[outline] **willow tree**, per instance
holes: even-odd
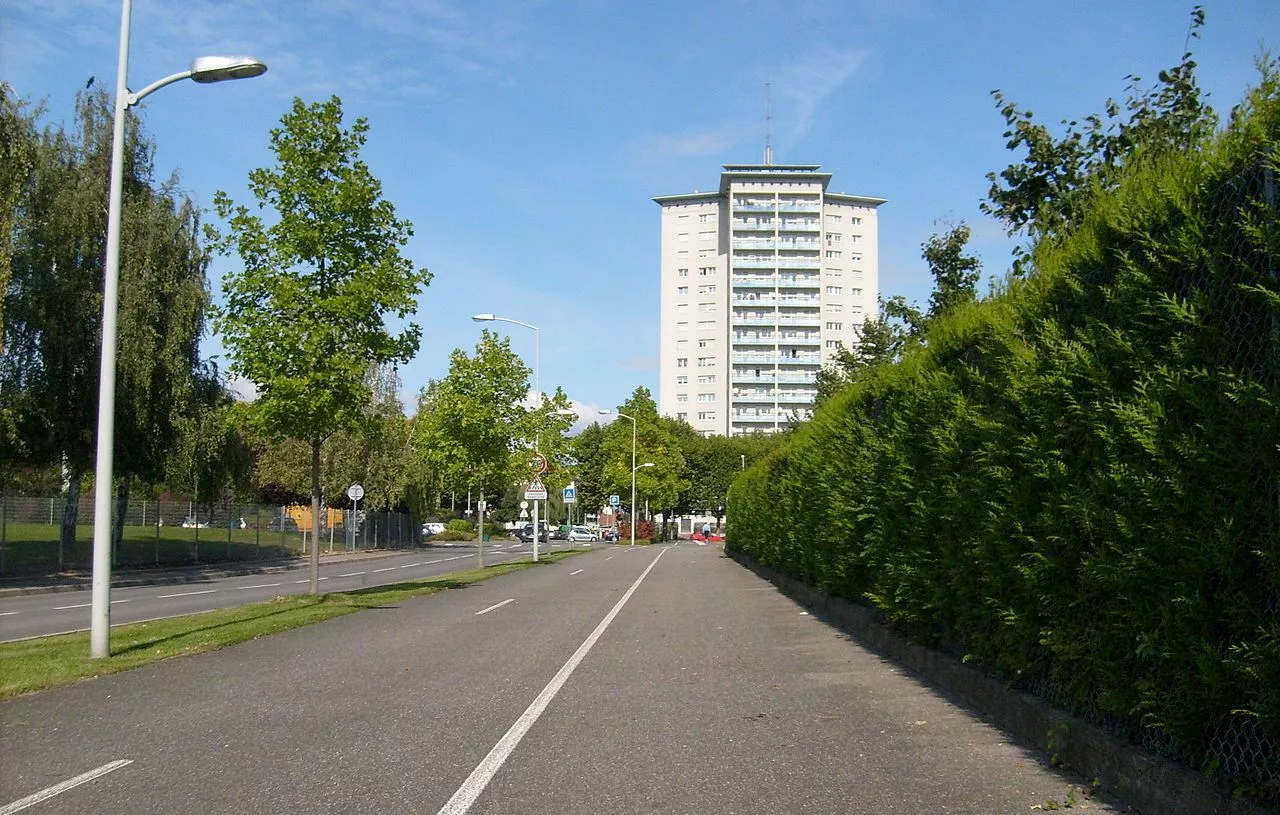
[[[231,372],[254,382],[258,395],[253,411],[255,423],[270,436],[303,439],[311,449],[312,541],[319,535],[323,443],[333,432],[358,425],[371,395],[366,373],[372,365],[393,365],[408,361],[417,350],[421,329],[407,322],[398,333],[388,329],[387,318],[402,320],[415,308],[415,298],[431,277],[400,253],[413,233],[411,222],[396,218],[394,206],[382,196],[382,185],[358,157],[370,127],[363,117],[344,128],[341,100],[337,96],[310,105],[297,98],[270,137],[276,165],[249,173],[249,185],[258,213],[220,192],[214,197],[217,215],[228,223],[225,231],[209,230],[218,251],[238,254],[244,268],[223,278],[225,303],[215,310],[214,326],[229,352]],[[318,593],[318,547],[312,544],[310,591]],[[274,215],[269,223],[258,212],[270,209]]]

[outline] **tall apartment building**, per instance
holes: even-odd
[[[808,417],[816,394],[816,376],[823,362],[840,346],[853,347],[864,318],[876,316],[878,285],[877,208],[885,199],[827,191],[832,174],[820,172],[820,165],[725,165],[718,191],[655,197],[661,208],[660,412],[684,420],[704,435],[735,435],[782,430],[792,415]]]

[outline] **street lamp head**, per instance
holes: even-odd
[[[598,409],[599,414],[606,415],[611,414],[615,411],[611,410],[613,409],[603,408]]]
[[[578,417],[578,412],[571,409],[565,408],[554,410],[553,415],[571,417]]]
[[[657,466],[652,462],[647,462],[636,466],[636,470],[644,468]]]
[[[264,74],[267,70],[266,64],[251,56],[205,56],[194,59],[191,64],[190,72],[192,80],[199,83],[211,83],[230,80],[252,78]]]
[[[472,316],[472,320],[477,322],[492,321],[496,319],[496,315],[492,313],[480,313]]]

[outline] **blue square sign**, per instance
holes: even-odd
[[[609,502],[611,506],[616,507],[620,506],[620,495],[614,494],[610,495]]]

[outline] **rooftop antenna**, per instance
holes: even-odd
[[[771,143],[772,129],[771,102],[771,83],[767,82],[766,83],[765,127],[766,126],[764,155],[763,162],[766,165],[773,165],[773,155]]]

